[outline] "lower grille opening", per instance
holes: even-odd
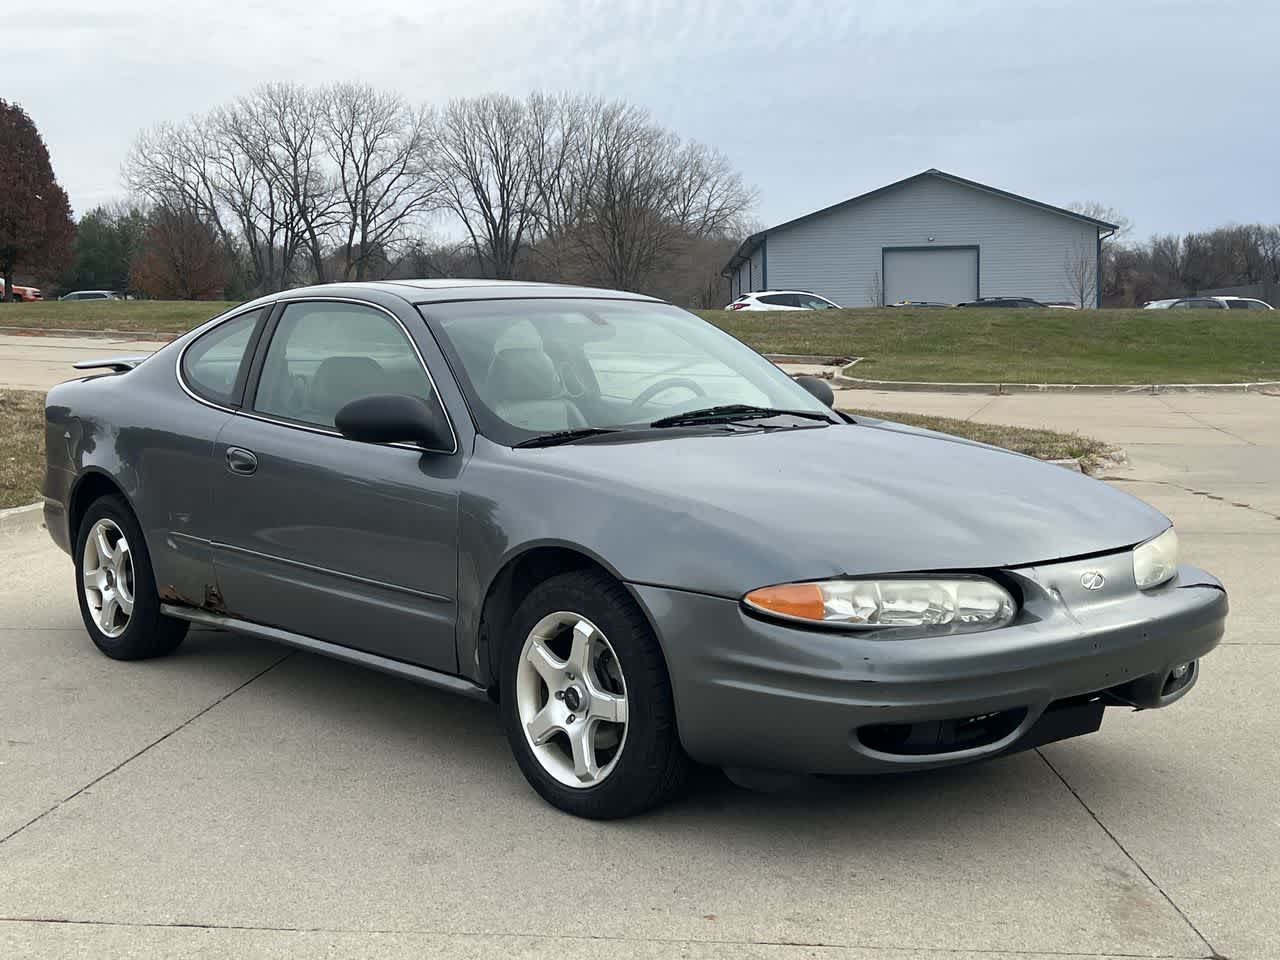
[[[906,756],[922,756],[958,752],[988,745],[1003,739],[1015,731],[1028,714],[1025,706],[981,715],[905,724],[879,724],[862,727],[857,730],[857,737],[864,746],[882,753]]]

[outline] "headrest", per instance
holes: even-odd
[[[535,347],[506,348],[498,352],[491,363],[487,377],[487,384],[490,402],[501,403],[538,401],[556,398],[561,394],[561,386],[552,360],[545,352]]]
[[[386,375],[382,367],[371,358],[358,356],[335,356],[324,359],[318,366],[311,385],[312,404],[316,411],[332,417],[348,402],[385,391]]]

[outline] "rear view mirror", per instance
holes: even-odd
[[[794,378],[797,383],[813,396],[829,408],[834,405],[834,394],[830,384],[825,380],[814,376],[802,375]]]
[[[445,415],[435,398],[428,402],[419,397],[399,394],[367,396],[346,404],[336,413],[335,424],[340,433],[348,439],[370,443],[413,443],[432,450],[451,451],[454,446],[453,437]]]

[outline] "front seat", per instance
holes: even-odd
[[[357,356],[335,356],[327,358],[320,363],[312,380],[309,393],[311,413],[317,421],[332,425],[339,410],[350,402],[368,396],[387,392],[387,376],[382,366],[369,357]]]
[[[530,431],[545,432],[588,426],[586,421],[573,403],[566,397],[552,359],[537,347],[518,347],[500,350],[491,362],[486,378],[486,397],[499,417],[510,424]]]

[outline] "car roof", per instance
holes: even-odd
[[[795,289],[770,289],[766,290],[754,291],[749,296],[756,296],[774,294],[803,294],[813,296],[821,296],[811,291]]]
[[[283,293],[287,296],[358,296],[362,292],[375,290],[395,295],[415,304],[469,300],[550,298],[642,300],[652,302],[665,302],[657,298],[638,293],[584,286],[523,281],[477,279],[472,278],[434,278],[331,283],[293,289]]]

